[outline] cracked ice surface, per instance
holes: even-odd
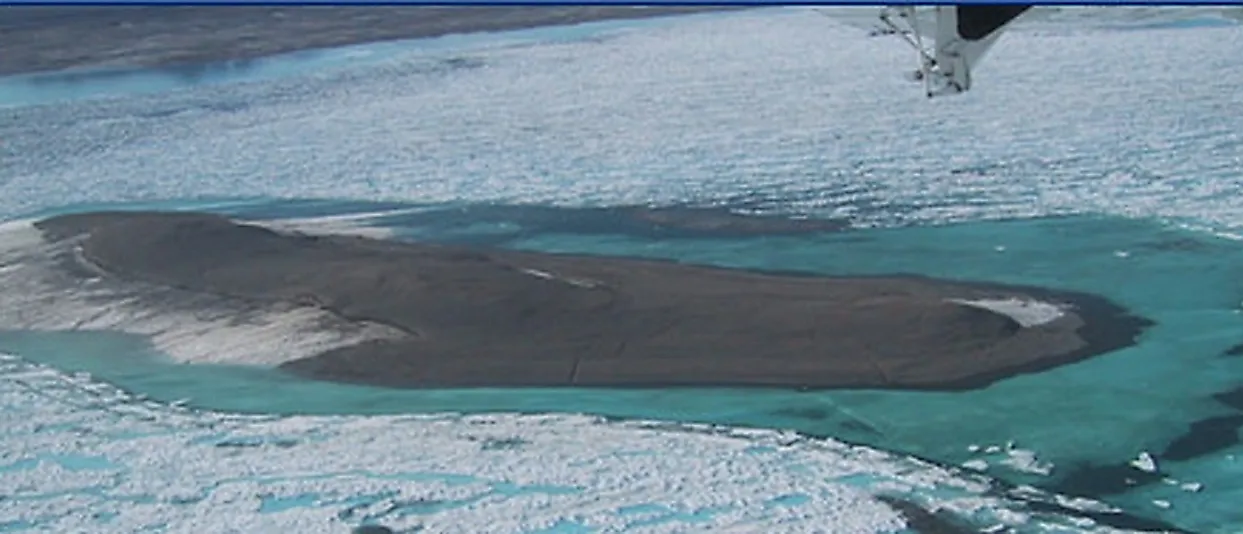
[[[524,532],[571,524],[606,531],[820,531],[829,524],[834,532],[892,532],[902,528],[902,520],[872,493],[935,494],[937,506],[998,524],[1031,525],[1043,530],[1069,524],[1025,511],[1013,503],[984,495],[988,481],[868,449],[772,431],[647,422],[611,423],[587,416],[447,415],[363,417],[293,417],[229,415],[197,411],[145,401],[83,375],[69,375],[10,356],[0,355],[0,424],[7,447],[0,456],[0,526],[59,532],[344,532],[351,526],[373,521],[398,530],[418,528],[438,532]]]
[[[896,81],[913,60],[900,42],[878,40],[807,10],[762,10],[724,16],[696,17],[569,42],[510,43],[503,40],[450,50],[411,50],[381,61],[272,81],[210,86],[158,95],[24,107],[0,110],[0,135],[8,152],[1,178],[10,194],[0,199],[0,213],[28,212],[70,202],[233,196],[362,198],[425,202],[465,200],[592,205],[683,202],[747,204],[759,211],[848,218],[865,227],[1088,213],[1168,218],[1225,232],[1243,230],[1243,205],[1234,200],[1243,142],[1237,123],[1238,52],[1243,36],[1238,26],[1115,32],[1088,21],[1105,13],[1139,17],[1141,11],[1070,11],[1014,27],[980,67],[978,87],[964,97],[925,102],[917,88]],[[1191,13],[1165,9],[1152,17]]]

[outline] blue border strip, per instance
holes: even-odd
[[[69,0],[52,1],[30,0],[9,0],[0,2],[0,6],[266,6],[437,6],[441,7],[462,6],[487,7],[550,6],[669,6],[680,7],[711,6],[748,6],[755,7],[796,6],[800,7],[819,6],[940,5],[981,4],[1026,4],[1033,3],[1013,0],[990,1],[986,0],[973,0],[951,1],[947,0],[917,1],[896,0],[884,2],[861,0],[853,1],[777,0],[763,1],[655,0],[644,2],[621,0],[603,0],[574,2],[561,0],[535,1],[525,0],[486,0],[430,1],[327,0],[317,1],[295,0],[266,0],[248,1],[240,0],[162,1],[140,0],[127,1]],[[1210,0],[1118,1],[1103,1],[1089,2],[1070,0],[1046,0],[1035,5],[1060,6],[1243,6],[1243,1]]]

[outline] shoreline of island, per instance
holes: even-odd
[[[103,271],[121,283],[139,283],[168,290],[160,294],[129,291],[126,298],[140,306],[189,308],[191,302],[209,302],[218,309],[277,310],[266,315],[321,313],[307,318],[306,329],[372,329],[368,337],[344,338],[293,358],[270,358],[277,368],[305,378],[397,388],[484,387],[754,387],[807,389],[862,388],[933,390],[973,390],[1012,376],[1042,371],[1131,346],[1151,322],[1100,296],[1047,289],[933,279],[914,275],[831,277],[800,273],[756,272],[659,260],[532,252],[279,231],[202,212],[98,212],[56,216],[34,223],[49,244],[72,243],[72,251],[59,265],[64,284],[76,284]],[[74,262],[77,253],[95,265],[95,274]]]

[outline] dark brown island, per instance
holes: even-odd
[[[368,341],[282,364],[282,369],[316,379],[399,387],[544,386],[760,386],[806,388],[887,388],[954,389],[980,387],[1014,374],[1043,370],[1128,346],[1151,323],[1104,299],[1088,294],[937,280],[911,276],[838,278],[743,271],[648,260],[553,254],[280,232],[203,213],[99,212],[54,217],[36,223],[48,240],[80,239],[75,257],[114,277],[257,302],[281,302],[320,307],[348,321],[382,323],[402,333],[397,338]],[[1021,317],[998,305],[1043,301]]]

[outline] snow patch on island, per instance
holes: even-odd
[[[1041,301],[1012,298],[1005,299],[946,299],[950,302],[983,309],[1007,316],[1019,323],[1024,328],[1034,327],[1053,322],[1065,315],[1064,307],[1060,305]]]
[[[110,331],[147,336],[158,351],[180,363],[220,363],[262,365],[276,365],[371,340],[404,337],[406,332],[386,325],[345,319],[317,306],[286,302],[255,302],[119,279],[84,258],[73,239],[49,244],[30,219],[0,224],[0,285],[8,289],[5,295],[6,306],[0,307],[0,329],[46,331]],[[74,269],[87,273],[85,277],[73,274]]]

